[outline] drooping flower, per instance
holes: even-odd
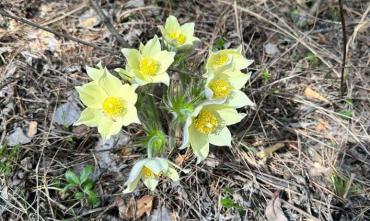
[[[151,83],[163,83],[169,85],[170,78],[167,72],[168,67],[173,63],[175,54],[176,53],[163,50],[161,50],[161,46],[157,36],[154,37],[154,38],[148,41],[145,45],[141,44],[139,50],[126,48],[122,49],[122,52],[126,58],[127,62],[125,69],[119,68],[115,70],[124,78],[129,80],[132,84],[136,84],[140,86]]]
[[[200,41],[198,38],[194,37],[194,28],[195,24],[193,23],[186,23],[182,25],[180,25],[176,17],[175,17],[171,15],[166,20],[165,26],[159,26],[159,28],[163,36],[167,43],[179,49],[180,49],[193,46],[195,43]]]
[[[82,103],[87,106],[82,112],[79,119],[75,124],[76,125],[84,124],[90,127],[97,127],[99,132],[105,140],[118,133],[122,127],[134,123],[140,124],[135,105],[137,99],[137,95],[135,92],[135,88],[127,84],[123,84],[118,78],[114,76],[107,70],[99,66],[99,69],[87,67],[87,74],[94,80],[82,86],[76,87]]]
[[[245,58],[242,54],[242,48],[240,45],[238,48],[234,49],[228,49],[222,50],[215,52],[210,52],[209,58],[207,60],[206,65],[207,73],[212,72],[221,72],[227,69],[234,68],[238,70],[244,69],[248,67],[253,61],[254,60],[249,60]]]
[[[167,177],[174,181],[179,181],[179,176],[178,172],[174,169],[176,165],[166,159],[157,157],[153,158],[142,159],[137,162],[136,163],[130,172],[128,179],[125,183],[126,188],[123,193],[128,193],[134,191],[137,186],[139,181],[142,180],[145,186],[149,189],[153,191],[158,184],[161,176]]]
[[[251,74],[243,74],[240,70],[234,69],[230,69],[223,72],[217,73],[213,73],[213,72],[209,74],[206,83],[205,94],[208,100],[213,100],[218,102],[216,103],[223,103],[233,107],[238,108],[249,105],[253,106],[254,104],[247,96],[245,93],[240,90],[245,84],[248,80]]]
[[[228,126],[240,122],[244,118],[245,114],[238,113],[235,109],[229,106],[220,104],[216,104],[207,102],[197,107],[194,111],[191,117],[190,116],[184,126],[183,133],[183,143],[180,149],[184,148],[190,145],[194,154],[197,156],[197,163],[199,163],[205,159],[208,155],[209,151],[209,143],[210,143],[216,146],[231,146],[231,141],[232,139],[231,134],[227,127]]]

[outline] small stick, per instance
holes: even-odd
[[[6,17],[8,17],[14,19],[18,21],[29,25],[43,30],[51,33],[57,36],[62,37],[69,40],[77,42],[84,45],[89,46],[102,51],[107,52],[114,55],[119,55],[121,54],[117,51],[113,51],[109,49],[100,47],[92,43],[81,40],[75,37],[70,36],[62,33],[59,33],[47,27],[42,26],[23,18],[9,14],[9,13],[2,9],[0,9],[0,14]]]
[[[129,47],[128,43],[126,42],[114,27],[111,23],[109,19],[104,13],[98,4],[95,0],[90,0],[91,5],[92,7],[98,15],[104,24],[108,29],[111,33],[116,39],[123,47]]]
[[[341,17],[342,32],[343,38],[342,36],[343,44],[343,55],[342,60],[341,77],[341,96],[344,96],[344,75],[346,59],[347,50],[346,49],[347,42],[346,29],[344,14],[343,8],[343,4],[342,0],[339,0],[340,15]]]

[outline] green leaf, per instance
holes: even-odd
[[[73,171],[69,170],[65,173],[65,177],[68,183],[70,184],[79,185],[80,183],[80,181],[78,177]]]
[[[342,110],[344,111],[340,111],[339,113],[339,117],[340,116],[343,118],[348,119],[352,118],[352,111]]]
[[[90,165],[86,165],[88,166],[85,166],[80,175],[80,184],[83,184],[89,177],[92,173],[93,171],[93,167]]]
[[[76,192],[74,195],[75,199],[80,200],[84,198],[84,193],[82,192]]]
[[[94,185],[93,181],[90,179],[86,180],[83,184],[82,187],[84,190],[84,192],[86,192],[90,190],[92,190],[92,189]]]
[[[221,199],[221,205],[226,208],[231,208],[235,207],[236,204],[235,203],[232,199],[228,198],[225,198]]]
[[[224,49],[225,47],[225,39],[221,38],[219,38],[215,40],[212,50],[214,51],[218,51]]]
[[[88,196],[87,195],[88,204],[93,207],[97,206],[97,204],[98,206],[100,202],[98,198],[94,192],[93,191],[89,191],[87,192],[86,192]]]

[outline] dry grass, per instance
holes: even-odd
[[[58,220],[76,216],[83,220],[118,220],[117,200],[122,199],[127,203],[149,193],[155,196],[154,209],[165,205],[176,220],[265,220],[264,212],[267,202],[276,191],[280,191],[283,211],[289,220],[370,220],[370,116],[369,93],[370,89],[369,54],[369,4],[364,1],[344,1],[348,36],[346,74],[346,96],[340,96],[340,72],[343,46],[337,1],[286,1],[267,0],[229,1],[225,0],[209,1],[151,1],[140,7],[127,7],[126,1],[102,1],[103,7],[113,17],[112,24],[133,47],[157,33],[157,25],[162,24],[168,14],[174,14],[181,22],[196,21],[196,34],[202,41],[194,56],[200,65],[217,38],[222,37],[233,47],[242,44],[247,57],[256,60],[251,68],[252,76],[245,90],[258,106],[246,109],[248,115],[241,123],[232,127],[235,137],[233,148],[212,148],[212,153],[205,163],[196,165],[195,160],[189,152],[175,150],[171,152],[171,159],[181,161],[182,165],[192,169],[189,174],[183,175],[179,186],[163,182],[157,192],[150,193],[144,188],[130,195],[122,194],[123,184],[131,166],[142,153],[130,143],[107,150],[114,155],[116,171],[99,167],[98,153],[94,148],[100,138],[94,129],[83,127],[64,128],[54,123],[53,114],[59,105],[75,98],[74,86],[80,85],[88,80],[84,67],[102,62],[112,69],[124,64],[122,57],[103,52],[75,42],[57,38],[57,47],[52,53],[30,45],[29,32],[36,32],[35,28],[0,17],[0,24],[6,24],[8,30],[0,29],[0,143],[17,127],[26,128],[32,120],[38,122],[38,132],[31,142],[22,146],[19,154],[12,167],[12,175],[1,176],[1,193],[0,208],[2,220]],[[6,10],[39,24],[47,25],[55,30],[115,51],[119,50],[119,44],[103,24],[86,28],[78,25],[81,14],[88,10],[88,3],[80,0],[47,2],[18,0],[3,4]],[[97,167],[96,192],[103,198],[100,207],[93,209],[83,207],[70,198],[62,199],[56,190],[55,182],[62,180],[65,169],[77,169],[89,162]],[[225,197],[233,200],[243,208],[245,216],[241,218],[237,209],[223,208],[221,201]],[[308,87],[317,92],[328,101],[322,101],[308,97],[304,90]],[[128,127],[124,132],[132,138],[139,136],[142,130],[137,127]],[[276,45],[279,50],[274,55],[267,53],[265,47],[269,43]],[[263,158],[257,156],[276,144],[281,146]],[[291,17],[293,10],[298,10],[301,16],[298,21]],[[342,111],[350,112],[353,116],[349,119],[340,115]],[[264,81],[264,70],[268,70],[271,76]]]

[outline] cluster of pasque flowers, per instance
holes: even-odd
[[[125,68],[115,69],[127,84],[113,75],[99,64],[97,68],[87,67],[87,73],[92,81],[76,88],[85,107],[76,125],[84,124],[90,127],[96,127],[104,140],[118,133],[123,127],[134,123],[143,124],[147,137],[143,143],[147,149],[147,158],[139,160],[133,167],[125,184],[125,192],[132,192],[137,186],[140,180],[151,190],[155,189],[161,177],[167,177],[174,181],[179,181],[179,175],[176,169],[181,170],[177,165],[165,158],[161,157],[164,153],[166,142],[164,133],[157,127],[150,128],[150,121],[155,119],[145,119],[145,113],[157,112],[154,104],[150,110],[141,110],[138,106],[138,95],[145,99],[145,85],[156,83],[162,83],[167,85],[167,99],[166,106],[173,115],[173,119],[182,130],[183,138],[180,149],[190,147],[197,158],[197,163],[203,161],[209,153],[209,143],[218,146],[231,146],[232,136],[227,126],[234,124],[242,120],[246,114],[238,113],[236,109],[248,105],[255,105],[241,90],[249,78],[249,74],[240,72],[253,62],[243,57],[241,53],[242,48],[220,50],[216,52],[210,52],[200,82],[196,78],[196,83],[190,80],[186,72],[172,70],[182,75],[179,80],[171,80],[168,73],[171,66],[184,67],[181,63],[190,55],[195,46],[200,40],[194,36],[194,23],[188,23],[180,25],[174,16],[169,16],[166,21],[165,26],[159,26],[162,36],[162,44],[157,36],[150,40],[145,45],[140,44],[139,50],[125,48],[121,50],[127,60]]]

